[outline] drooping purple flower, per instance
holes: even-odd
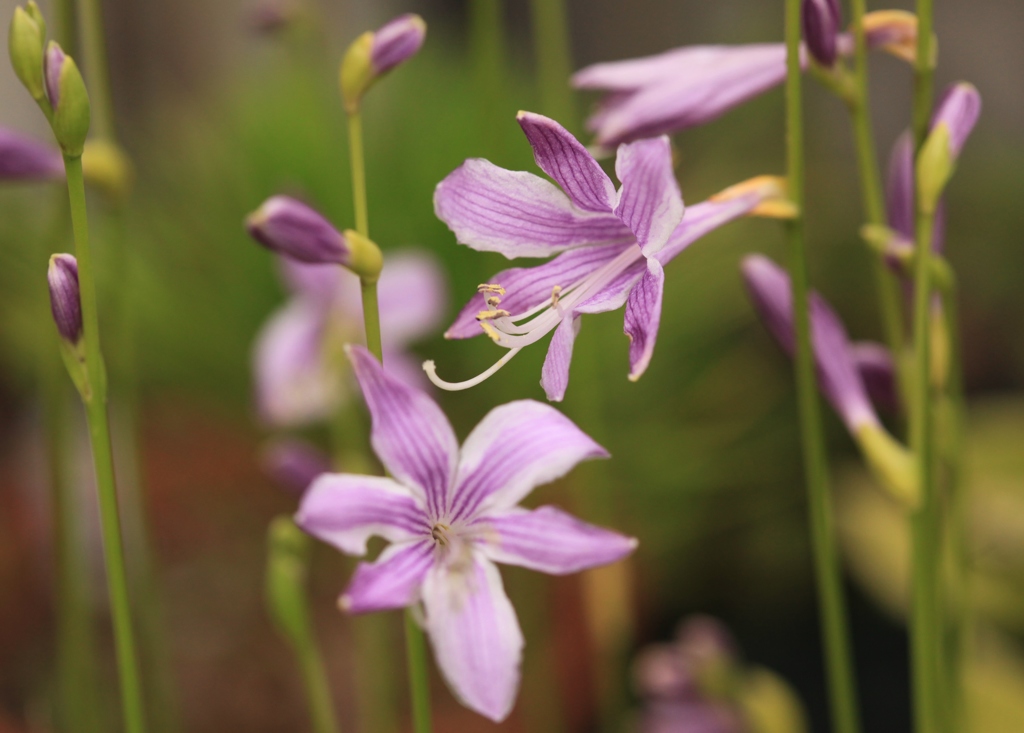
[[[83,331],[83,323],[77,261],[74,256],[67,254],[55,254],[50,259],[47,275],[52,315],[60,336],[69,343],[76,344],[81,339]]]
[[[802,0],[801,11],[801,18],[803,37],[807,49],[816,61],[826,67],[832,67],[837,59],[839,34],[841,25],[841,12],[838,0]]]
[[[945,126],[949,133],[950,157],[954,160],[959,157],[961,150],[979,118],[981,107],[981,99],[977,89],[971,83],[959,82],[947,88],[937,104],[930,123],[932,132],[940,126]]]
[[[495,275],[465,307],[445,335],[449,338],[468,338],[485,333],[510,352],[492,368],[473,380],[454,384],[438,379],[430,361],[425,366],[433,382],[444,389],[464,389],[485,379],[521,349],[554,332],[542,373],[542,384],[550,400],[561,400],[567,387],[573,344],[582,314],[606,312],[626,305],[624,330],[630,340],[630,380],[639,379],[651,360],[659,325],[664,278],[663,266],[704,234],[754,209],[769,197],[779,195],[778,185],[769,181],[690,208],[686,214],[673,171],[669,141],[663,137],[620,146],[615,171],[622,185],[618,190],[593,157],[557,121],[522,111],[517,118],[533,148],[536,163],[558,186],[530,173],[504,170],[483,159],[469,159],[439,184],[434,197],[436,215],[452,229],[459,242],[481,251],[497,251],[509,258],[558,256],[539,267],[510,269]]]
[[[440,669],[455,695],[468,707],[498,722],[511,711],[518,687],[523,637],[495,563],[513,564],[552,574],[566,574],[620,560],[635,548],[636,540],[582,522],[551,505],[528,511],[517,504],[537,486],[561,477],[583,460],[608,456],[604,450],[561,414],[547,405],[523,399],[491,410],[460,446],[441,409],[425,394],[390,376],[364,348],[352,346],[348,352],[372,417],[371,443],[392,478],[332,473],[317,479],[302,500],[295,522],[307,532],[348,554],[364,555],[368,538],[379,535],[391,543],[373,564],[360,563],[339,605],[356,613],[422,605],[424,624]]]
[[[64,177],[63,159],[59,150],[15,131],[5,128],[0,128],[0,181],[29,181],[58,180]]]
[[[820,389],[853,435],[865,426],[878,426],[879,422],[852,354],[849,340],[842,322],[826,301],[818,293],[812,293],[809,301],[812,345]],[[745,258],[742,264],[742,270],[749,293],[763,322],[785,351],[792,357],[795,347],[791,283],[788,274],[772,261],[762,255],[752,255]]]
[[[320,475],[328,472],[331,467],[329,459],[322,451],[305,441],[290,438],[275,440],[266,446],[261,455],[261,465],[270,478],[282,488],[296,496],[301,496],[313,481]]]
[[[608,147],[645,137],[671,133],[707,123],[746,101],[780,85],[786,75],[786,48],[780,43],[738,45],[701,45],[678,48],[657,55],[615,62],[597,63],[579,71],[571,78],[575,88],[603,91],[608,93],[587,123],[600,145]],[[905,48],[912,45],[907,33],[916,33],[916,18],[910,14],[891,11],[883,11],[865,16],[866,41],[869,48],[880,48],[902,56]],[[846,35],[837,37],[837,55],[847,55],[853,50],[851,39]]]
[[[897,412],[901,408],[893,358],[888,348],[878,342],[862,341],[852,343],[850,350],[852,357],[872,403],[881,410],[891,413]]]
[[[397,17],[385,24],[373,33],[373,41],[370,52],[370,62],[375,75],[379,76],[416,54],[424,43],[426,32],[426,23],[419,15],[408,13]]]
[[[246,218],[246,229],[253,238],[267,248],[302,262],[314,264],[330,264],[347,265],[351,256],[351,249],[342,234],[321,214],[307,205],[291,197],[279,195],[270,198]]]
[[[349,383],[345,377],[346,363],[341,351],[342,344],[363,339],[359,277],[339,266],[307,264],[281,257],[283,276],[294,296],[269,319],[257,339],[254,354],[254,369],[257,404],[262,420],[277,427],[297,426],[324,420],[335,414],[349,396]],[[412,384],[424,384],[423,372],[405,351],[408,344],[429,334],[440,325],[446,302],[444,278],[436,261],[425,253],[411,250],[387,255],[378,288],[386,369]]]

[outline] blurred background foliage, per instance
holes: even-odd
[[[141,397],[142,451],[184,730],[286,731],[306,725],[301,690],[291,661],[260,606],[264,529],[270,518],[294,503],[261,475],[257,455],[267,435],[254,418],[250,365],[253,336],[284,295],[272,258],[244,235],[241,219],[269,195],[283,191],[306,198],[342,227],[352,223],[344,114],[336,89],[336,65],[347,42],[399,12],[418,11],[430,25],[424,52],[373,90],[365,107],[371,233],[385,249],[418,244],[441,258],[450,284],[449,317],[505,260],[461,247],[432,211],[432,187],[467,157],[486,157],[506,168],[535,171],[530,151],[513,117],[518,108],[543,111],[534,75],[527,2],[507,0],[501,44],[473,45],[471,16],[494,0],[306,3],[297,22],[273,35],[253,32],[254,1],[137,3],[120,0],[105,3],[119,128],[138,172],[122,256],[103,251],[109,220],[95,218],[103,317],[130,311],[137,327],[131,378]],[[614,525],[642,540],[631,566],[634,627],[629,649],[667,637],[680,617],[695,611],[715,613],[731,625],[748,657],[783,674],[804,700],[815,730],[824,730],[825,708],[790,367],[752,315],[736,265],[751,250],[784,256],[780,227],[765,221],[742,221],[707,237],[670,266],[657,356],[641,382],[629,383],[620,312],[584,319],[565,410],[615,456],[537,492],[535,501],[569,504],[585,518]],[[1024,359],[1023,136],[1021,6],[1013,2],[939,1],[940,80],[968,79],[979,87],[986,107],[949,194],[948,253],[960,275],[967,384],[971,405],[979,616],[1004,636],[985,636],[993,664],[974,672],[993,709],[1010,704],[1024,680],[1016,636],[1024,632],[1022,531],[1024,520]],[[0,731],[40,730],[52,658],[49,558],[38,396],[40,377],[57,359],[43,276],[49,252],[71,249],[61,188],[40,185],[0,189]],[[837,422],[829,418],[834,464],[843,479],[844,536],[850,545],[852,613],[867,729],[881,733],[908,729],[906,665],[900,603],[902,539],[862,478],[846,469],[854,450]],[[814,284],[830,298],[856,338],[879,336],[867,252],[856,234],[861,212],[845,110],[819,88],[809,92],[809,226]],[[578,627],[586,583],[577,578],[540,579],[512,569],[505,576],[528,632],[525,691],[505,730],[592,730],[601,704],[588,678],[586,636]],[[575,65],[652,53],[686,43],[737,43],[781,38],[781,5],[745,0],[722,1],[569,2]],[[683,198],[692,203],[740,179],[782,170],[782,96],[775,91],[675,140]],[[344,721],[353,729],[352,624],[333,608],[352,563],[324,550],[316,553],[315,610]],[[477,389],[438,396],[461,436],[495,404],[524,397],[544,399],[538,383],[544,348],[535,346]],[[909,115],[909,71],[893,58],[872,60],[881,160]],[[501,354],[487,339],[447,343],[438,335],[416,347],[453,380],[478,373]],[[43,122],[5,64],[0,64],[0,122],[46,137]],[[489,730],[491,725],[458,707],[437,684],[436,708],[451,730]],[[123,342],[107,329],[115,402]],[[577,132],[590,99],[574,99],[580,116],[567,125]],[[1,0],[0,17],[9,17],[14,2]]]

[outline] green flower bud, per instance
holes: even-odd
[[[44,76],[44,64],[45,22],[41,22],[42,17],[34,3],[29,3],[27,10],[20,7],[15,9],[9,29],[9,52],[12,65],[15,73],[34,99],[40,103],[45,103],[46,99]]]
[[[375,34],[371,31],[367,31],[358,37],[349,47],[343,59],[340,69],[340,88],[346,111],[350,114],[357,112],[363,95],[369,88],[375,79],[375,75],[371,61],[371,56]]]
[[[864,457],[872,471],[882,484],[896,499],[909,508],[914,509],[920,504],[919,482],[912,454],[878,424],[865,424],[858,429],[854,435]]]
[[[81,157],[90,124],[90,105],[84,80],[73,59],[65,54],[57,42],[51,41],[46,50],[45,67],[46,91],[53,109],[52,127],[56,138],[66,156]]]
[[[934,213],[940,197],[954,170],[955,161],[951,152],[951,138],[949,126],[940,123],[930,133],[921,149],[917,160],[918,206],[922,211],[930,214]]]
[[[47,25],[44,17],[38,6],[34,0],[29,0],[25,7],[25,11],[36,23],[40,29],[41,35],[45,39],[47,31]]]
[[[307,566],[310,542],[308,536],[299,529],[288,516],[278,516],[271,522],[268,532],[268,553],[265,586],[267,608],[278,630],[293,644],[301,644],[309,633],[308,608],[306,597]]]
[[[372,241],[353,230],[345,230],[343,234],[351,251],[350,258],[345,266],[358,275],[363,282],[374,283],[379,279],[383,264],[382,254],[378,246]]]

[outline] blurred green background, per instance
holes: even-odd
[[[137,187],[127,211],[125,252],[104,252],[103,201],[93,201],[103,318],[130,312],[137,336],[132,350],[112,330],[105,344],[115,374],[113,399],[139,391],[141,458],[184,731],[292,731],[306,726],[302,692],[292,658],[271,628],[262,607],[263,538],[267,521],[295,504],[262,475],[256,458],[267,435],[254,418],[250,364],[253,335],[285,297],[272,258],[244,235],[242,218],[277,191],[301,194],[341,226],[353,225],[344,117],[336,86],[336,66],[348,41],[402,11],[419,12],[430,26],[424,51],[373,90],[365,105],[369,210],[373,238],[386,249],[418,244],[442,260],[450,283],[448,319],[505,260],[463,248],[433,215],[432,188],[466,157],[485,157],[506,168],[537,171],[513,115],[519,108],[545,112],[535,78],[528,2],[507,0],[500,43],[472,44],[473,14],[492,2],[315,2],[291,28],[271,35],[253,32],[253,1],[105,2],[118,130],[136,165]],[[778,671],[797,688],[818,731],[827,728],[790,367],[757,322],[742,289],[737,264],[748,251],[784,257],[780,227],[752,219],[711,234],[669,266],[660,338],[652,366],[638,384],[629,383],[621,312],[584,319],[564,410],[611,451],[611,462],[582,468],[534,496],[635,535],[642,543],[631,563],[633,632],[628,649],[668,637],[679,618],[696,611],[715,613],[732,625],[748,658]],[[939,0],[940,83],[966,78],[980,88],[985,109],[949,193],[948,253],[960,277],[967,388],[978,435],[996,435],[972,450],[972,484],[981,496],[993,471],[1008,497],[1024,491],[1024,468],[1010,459],[1024,442],[1024,288],[1024,206],[1024,98],[1019,94],[1024,7],[1013,1]],[[60,186],[6,187],[0,190],[0,732],[43,730],[53,667],[53,612],[39,385],[58,360],[43,276],[50,252],[70,250]],[[856,338],[879,337],[868,253],[856,234],[862,213],[845,109],[818,86],[808,84],[809,230],[813,283],[830,298]],[[587,584],[578,578],[549,579],[506,568],[505,579],[527,631],[525,691],[505,730],[595,730],[602,701],[588,678],[589,650],[579,622]],[[782,3],[579,0],[569,3],[574,66],[652,53],[686,43],[737,43],[780,39]],[[675,140],[683,199],[693,203],[738,180],[783,170],[782,96],[777,90]],[[882,605],[868,573],[850,582],[853,626],[868,731],[908,730],[905,640],[897,610]],[[315,611],[343,719],[354,730],[353,624],[333,607],[352,564],[321,547],[315,555]],[[544,348],[538,344],[477,389],[438,396],[461,437],[496,404],[524,397],[544,399],[538,383]],[[882,163],[909,115],[910,71],[895,58],[872,59],[876,129]],[[475,375],[501,355],[487,339],[446,343],[439,334],[416,347],[450,379]],[[0,122],[46,138],[44,122],[4,62],[0,67]],[[436,683],[435,712],[447,730],[488,730],[495,727],[463,710]],[[838,476],[855,457],[851,443],[830,414],[827,422]],[[1012,551],[995,574],[1010,598],[1018,597],[1024,564]],[[996,620],[1004,628],[1024,630],[1024,615],[1010,606]],[[94,525],[88,483],[82,480],[82,523]],[[575,132],[593,99],[573,97]],[[97,582],[103,577],[93,530],[93,567]],[[0,18],[9,18],[15,3],[1,0]]]

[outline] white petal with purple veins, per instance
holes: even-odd
[[[630,369],[629,378],[633,381],[638,380],[648,366],[653,353],[660,322],[664,284],[664,271],[659,261],[652,258],[647,261],[648,267],[647,271],[630,293],[626,305],[624,331],[630,339]]]
[[[650,255],[662,249],[683,218],[684,206],[672,166],[671,146],[666,136],[620,145],[616,159],[616,173],[622,184],[614,213],[632,230],[645,255]]]
[[[557,402],[563,400],[569,380],[569,374],[574,342],[580,328],[580,318],[574,315],[570,315],[565,317],[556,329],[550,343],[542,369],[541,384],[548,400]]]
[[[385,549],[374,563],[359,563],[347,588],[338,604],[345,610],[356,613],[403,608],[410,606],[418,600],[420,588],[428,572],[435,562],[435,546],[432,540],[392,544]]]

